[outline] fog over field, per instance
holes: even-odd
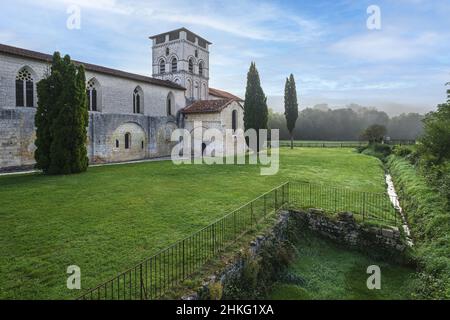
[[[403,113],[415,113],[424,114],[436,109],[437,104],[438,104],[445,100],[445,90],[442,90],[443,98],[432,105],[428,105],[427,103],[415,103],[407,104],[385,101],[387,102],[379,101],[367,101],[364,99],[353,99],[350,96],[347,100],[343,99],[334,99],[307,97],[302,97],[301,90],[299,94],[299,109],[302,110],[307,108],[311,108],[317,105],[323,105],[327,104],[329,109],[338,109],[348,107],[349,105],[356,104],[365,107],[372,108],[376,108],[377,110],[386,112],[390,117],[399,115]],[[284,112],[284,96],[267,96],[268,106],[274,110],[274,112]]]

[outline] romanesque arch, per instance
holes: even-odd
[[[110,137],[109,145],[111,150],[111,161],[125,161],[142,159],[146,157],[147,145],[148,143],[146,134],[143,128],[138,124],[134,122],[126,122],[117,127]]]

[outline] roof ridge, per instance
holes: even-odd
[[[182,90],[186,90],[184,87],[171,81],[159,79],[148,76],[112,68],[79,61],[77,60],[71,60],[76,64],[83,65],[86,70],[115,76],[153,84],[172,88]],[[7,45],[0,43],[0,53],[24,57],[37,60],[48,62],[52,62],[52,55],[40,52]]]

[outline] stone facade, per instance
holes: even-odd
[[[162,39],[153,39],[153,72],[156,78],[151,78],[93,65],[76,62],[85,65],[87,88],[94,86],[96,91],[96,109],[89,111],[89,118],[87,151],[91,163],[117,162],[157,157],[170,156],[174,143],[170,141],[171,134],[177,127],[184,127],[185,122],[181,111],[192,102],[199,99],[209,99],[209,42],[185,29],[180,29],[164,34],[164,43],[156,43]],[[37,104],[36,84],[50,72],[51,56],[18,48],[0,45],[0,170],[9,170],[34,165],[35,136],[34,117]],[[16,78],[21,70],[26,70],[33,80],[33,103],[28,107],[16,106]],[[196,114],[196,119],[204,121],[206,126],[224,129],[229,126],[231,129],[229,110],[212,115],[208,114]],[[156,62],[165,58],[167,73],[160,74]],[[168,58],[177,57],[177,72],[169,72],[171,67]],[[140,110],[135,109],[134,96],[135,91],[140,93]],[[169,35],[177,33],[179,38],[171,41]],[[239,124],[243,121],[243,112],[239,111]],[[193,71],[189,67],[189,59],[193,60]],[[199,70],[200,63],[203,67],[201,76]],[[233,103],[233,108],[241,109]],[[25,95],[27,101],[31,99]],[[187,91],[184,86],[188,84]]]
[[[236,111],[237,117],[236,129],[244,130],[243,115],[243,106],[237,101],[233,101],[219,112],[209,113],[194,113],[185,115],[184,122],[185,120],[185,127],[191,134],[201,121],[202,130],[215,129],[221,132],[224,138],[226,135],[226,130],[232,128],[232,113]],[[224,156],[239,153],[239,151],[246,150],[245,141],[238,141],[234,134],[228,141],[225,137],[222,145],[216,144],[214,146],[216,151],[216,155],[220,155]],[[201,143],[208,145],[212,142],[206,139],[202,139]],[[195,136],[193,142],[195,141]]]
[[[153,41],[153,58],[152,62],[153,68],[153,77],[161,79],[168,80],[181,85],[186,88],[186,97],[188,101],[201,100],[208,100],[209,78],[209,42],[185,29],[179,29],[166,33],[151,37]],[[176,71],[172,66],[176,58]],[[192,70],[189,66],[189,61],[192,61]],[[165,66],[162,69],[161,64]]]

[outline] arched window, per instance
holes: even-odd
[[[202,76],[203,76],[203,62],[200,62],[199,65],[199,75]]]
[[[127,132],[125,135],[125,149],[129,149],[131,145],[131,134]]]
[[[16,77],[16,106],[21,107],[34,107],[34,83],[33,79],[32,74],[29,69],[25,67],[21,69],[18,73]]]
[[[88,103],[88,110],[93,111],[98,111],[99,109],[99,102],[98,104],[99,96],[99,85],[95,78],[92,78],[92,79],[88,81],[86,91]]]
[[[196,81],[194,85],[194,95],[195,99],[197,99],[201,100],[201,88],[200,84]]]
[[[192,58],[190,58],[188,64],[189,72],[192,73],[193,73],[193,62]]]
[[[175,58],[172,58],[171,67],[171,72],[177,72],[178,62],[177,63],[177,58],[173,57]]]
[[[143,92],[142,90],[139,86],[135,88],[133,94],[133,113],[137,113],[138,114],[143,113]]]
[[[234,132],[237,128],[237,112],[238,111],[234,110],[232,112],[232,129]]]
[[[187,79],[186,84],[186,94],[188,99],[192,98],[192,91],[193,93],[192,87],[192,83],[190,79]]]
[[[202,85],[202,99],[207,100],[208,100],[207,93],[206,85],[204,82]]]
[[[166,106],[166,110],[167,116],[169,116],[173,115],[174,99],[173,93],[171,92],[170,92],[167,97]]]
[[[159,72],[160,74],[164,74],[165,72],[165,63],[164,59],[161,59],[159,63]]]

